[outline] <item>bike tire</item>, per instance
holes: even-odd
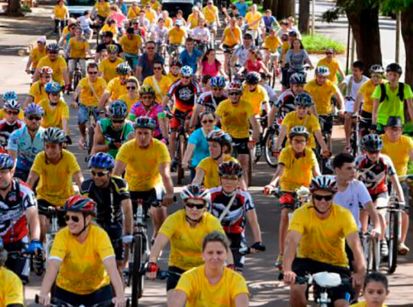
[[[180,146],[176,149],[178,149],[177,156],[178,160],[177,171],[177,183],[179,184],[183,184],[185,176],[185,170],[183,169],[182,164],[183,155],[185,151],[186,144],[185,137],[182,135],[180,135],[178,139],[179,141],[177,146]]]
[[[389,249],[388,264],[388,274],[393,274],[395,271],[397,267],[398,247],[398,237],[399,217],[397,213],[398,212],[390,212],[389,215],[389,240],[388,245]]]
[[[264,139],[264,151],[265,159],[267,163],[270,167],[276,168],[278,164],[277,158],[274,157],[272,151],[273,144],[275,143],[276,139],[277,136],[275,132],[270,132],[269,134],[268,132]]]
[[[253,165],[253,159],[252,159],[255,154],[253,154],[252,150],[249,151],[248,168],[247,176],[248,180],[248,187],[252,185],[252,181]]]
[[[86,138],[87,136],[86,143],[86,147],[88,155],[90,155],[91,152],[93,147],[94,131],[93,127],[90,124],[89,127],[87,129],[87,133]]]
[[[132,296],[132,307],[138,307],[139,298],[141,298],[143,294],[143,277],[141,267],[142,269],[143,244],[143,240],[142,235],[138,233],[134,235],[133,252],[133,256],[132,279],[132,290],[131,288]]]
[[[373,259],[372,260],[372,271],[377,272],[380,270],[381,259],[380,250],[380,246],[379,242],[377,238],[373,238],[371,241],[371,247]]]
[[[73,92],[76,89],[82,77],[82,75],[80,71],[76,72],[75,72],[73,76]]]

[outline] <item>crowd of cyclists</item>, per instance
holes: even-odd
[[[362,61],[355,61],[347,77],[330,48],[316,65],[311,61],[291,16],[278,22],[269,9],[262,14],[256,7],[241,0],[219,10],[212,0],[195,4],[189,17],[179,10],[172,19],[157,0],[144,1],[126,6],[121,0],[117,3],[98,0],[93,10],[76,19],[70,18],[63,0],[59,0],[53,12],[58,43],[48,42],[41,36],[31,53],[25,70],[33,77],[24,102],[14,91],[4,92],[0,126],[0,279],[0,306],[15,307],[24,306],[23,285],[30,282],[30,269],[43,277],[38,299],[40,304],[58,306],[126,306],[124,273],[127,266],[130,238],[135,232],[137,209],[142,200],[145,214],[152,222],[149,260],[146,266],[146,277],[154,280],[159,273],[158,260],[166,246],[170,245],[166,285],[168,306],[249,306],[249,291],[242,273],[246,255],[265,251],[256,205],[248,189],[254,179],[253,160],[268,148],[277,162],[273,177],[263,189],[264,194],[277,196],[266,201],[279,204],[278,254],[274,263],[290,289],[290,306],[306,306],[308,298],[307,284],[295,282],[301,277],[325,271],[336,273],[343,279],[351,278],[351,283],[335,286],[328,291],[333,306],[383,306],[388,292],[388,281],[381,272],[368,272],[360,235],[368,232],[379,241],[381,259],[389,258],[387,209],[393,197],[403,206],[397,253],[404,256],[410,251],[406,243],[409,221],[408,163],[413,157],[413,142],[409,136],[409,121],[413,120],[412,91],[409,85],[401,82],[402,68],[396,62],[383,67],[379,64],[366,68]],[[75,132],[69,128],[70,107],[76,109],[79,134],[78,146],[85,151],[91,179],[85,179],[77,156],[69,150]],[[175,187],[171,173],[188,169],[187,183],[179,194],[184,207],[169,215],[166,209],[175,203]],[[344,121],[345,143],[343,151],[333,150],[333,126],[340,117]],[[55,215],[59,227],[50,250],[46,250],[46,237]],[[269,128],[275,136],[269,143],[263,142],[263,132]],[[307,187],[309,195],[306,201],[300,202],[299,195]],[[250,225],[252,242],[246,242],[246,223]],[[314,79],[308,80],[307,69],[314,69]],[[78,66],[83,78],[74,82]],[[356,303],[362,292],[365,301]],[[223,52],[223,64],[217,57]]]

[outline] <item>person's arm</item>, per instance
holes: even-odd
[[[169,300],[168,298],[167,306],[170,307],[184,307],[187,301],[187,297],[186,293],[180,290],[174,290],[172,293],[172,295],[168,296]]]
[[[65,85],[66,86],[70,85],[69,74],[68,69],[66,68],[64,68],[62,74],[63,72],[63,77]]]
[[[280,162],[277,166],[277,168],[271,180],[267,186],[270,186],[271,188],[275,188],[275,185],[278,179],[283,173],[285,168],[284,164],[280,164]]]
[[[342,94],[340,90],[336,87],[336,91],[335,95],[334,95],[337,101],[337,106],[339,110],[340,113],[343,113],[344,111],[344,99]]]
[[[28,105],[29,104],[33,102],[34,101],[34,97],[29,94],[28,94],[23,104],[23,109],[27,107]]]
[[[32,77],[32,82],[34,82],[38,80],[39,80],[40,74],[40,70],[39,65],[35,70],[35,71]]]
[[[166,191],[166,194],[163,200],[162,204],[163,206],[167,206],[173,203],[174,195],[174,189],[172,180],[170,172],[170,162],[166,162],[159,165],[159,172],[162,178],[162,181]]]
[[[32,62],[32,55],[30,55],[27,62],[26,67],[25,69],[26,73],[30,73],[30,69]]]
[[[410,119],[410,121],[413,121],[413,104],[412,106],[413,100],[411,98],[410,99],[406,99],[407,109]]]
[[[313,132],[314,136],[316,139],[322,150],[322,152],[328,152],[329,150],[327,145],[321,132],[321,130],[318,130]]]
[[[125,299],[124,295],[124,291],[123,282],[120,276],[119,272],[117,268],[116,260],[114,256],[110,257],[108,257],[102,261],[108,274],[110,278],[112,287],[113,287],[115,294],[116,295],[114,299],[115,307],[122,306],[124,306]]]
[[[260,226],[258,222],[257,214],[255,209],[253,210],[249,210],[246,215],[248,223],[249,223],[253,237],[253,242],[262,242],[262,238],[261,233]]]
[[[235,307],[248,307],[249,305],[249,299],[247,294],[245,293],[240,293],[242,294],[238,294],[235,298]]]
[[[353,287],[358,286],[362,286],[364,281],[364,277],[366,272],[366,267],[365,258],[362,249],[360,241],[358,232],[354,232],[352,233],[346,237],[347,244],[348,244],[353,254],[354,258],[354,272],[352,276]]]
[[[280,127],[279,136],[277,139],[277,140],[274,147],[276,151],[280,151],[282,145],[285,138],[287,134],[287,127],[285,125],[281,125]]]
[[[190,143],[189,143],[186,149],[182,163],[183,168],[188,168],[189,164],[189,161],[192,157],[195,147],[195,145]]]
[[[124,219],[124,224],[123,222],[124,230],[124,234],[128,234],[129,235],[133,233],[133,213],[131,199],[128,198],[121,201],[122,213],[123,211]]]
[[[194,178],[192,182],[192,184],[197,185],[202,185],[204,179],[205,173],[201,168],[197,167],[196,169],[196,173]]]
[[[257,120],[255,116],[254,115],[249,118],[249,121],[252,127],[253,131],[252,135],[253,139],[256,143],[258,143],[260,138],[260,127]]]
[[[278,114],[278,109],[275,105],[274,103],[273,106],[271,108],[269,113],[268,114],[268,127],[273,127],[273,124],[276,117],[277,112]]]
[[[28,178],[26,182],[31,189],[33,190],[33,189],[35,185],[39,179],[39,176],[35,171],[31,170],[28,176]]]
[[[109,145],[105,143],[105,139],[101,131],[100,125],[98,124],[97,124],[94,129],[93,146],[91,152],[91,154],[94,154],[98,152],[107,152],[109,149]]]
[[[68,119],[66,118],[62,118],[62,129],[65,133],[66,136],[68,136],[70,132],[68,123]]]
[[[194,106],[192,114],[190,121],[190,128],[195,128],[197,124],[198,120],[198,115],[200,114],[201,108],[200,104],[198,103],[197,102]],[[201,66],[202,68],[202,65]]]
[[[365,207],[371,219],[374,226],[374,227],[372,230],[372,236],[380,234],[381,230],[380,226],[378,213],[372,201],[370,201],[363,207]]]
[[[40,240],[40,224],[38,212],[37,207],[31,207],[26,210],[26,218],[29,225],[30,235],[30,239],[33,240]]]
[[[343,79],[345,78],[345,74],[342,69],[340,65],[338,63],[337,71],[339,75],[339,79]]]
[[[149,262],[156,263],[157,263],[160,253],[169,242],[169,238],[165,235],[162,233],[158,233],[153,244],[151,249],[149,258]],[[156,272],[147,272],[147,277],[150,279],[155,279],[156,277]]]
[[[354,111],[356,115],[359,114],[359,110],[360,110],[363,99],[363,97],[362,93],[358,92],[356,98],[354,106]]]
[[[77,171],[77,172],[73,174],[73,179],[78,187],[80,188],[84,179],[83,175],[81,171]]]
[[[283,261],[284,273],[284,282],[287,284],[291,284],[295,283],[295,279],[296,275],[292,270],[292,264],[295,257],[297,248],[302,236],[299,232],[293,230],[289,230],[287,234],[285,241],[285,249]]]
[[[113,173],[113,175],[121,177],[124,172],[126,168],[126,164],[123,162],[119,160],[117,160],[116,159],[114,168]]]
[[[399,201],[401,202],[405,202],[404,195],[402,188],[400,184],[400,182],[397,176],[397,174],[393,174],[390,178],[392,185],[392,186],[395,190]]]
[[[79,83],[78,85],[73,93],[72,100],[71,104],[70,104],[73,108],[77,108],[78,106],[77,102],[76,101],[79,96],[81,91],[81,87]]]
[[[313,166],[312,171],[313,177],[316,177],[322,175],[318,162]]]
[[[111,93],[108,91],[106,89],[100,99],[99,103],[99,107],[100,109],[104,109],[105,105],[110,97]]]
[[[42,282],[39,295],[39,303],[45,306],[49,305],[50,301],[49,294],[54,283],[60,267],[61,263],[61,261],[56,259],[49,259],[47,262],[47,266],[45,275]]]
[[[373,99],[373,103],[372,116],[372,125],[376,125],[377,123],[377,117],[378,113],[379,101],[378,99]]]

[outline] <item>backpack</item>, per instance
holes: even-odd
[[[399,97],[400,101],[404,101],[404,83],[400,82],[399,81],[398,92],[397,96]],[[379,101],[380,103],[384,101],[387,97],[388,98],[386,91],[386,88],[384,83],[381,83],[380,86],[381,92],[381,96]]]

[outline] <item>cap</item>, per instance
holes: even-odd
[[[38,38],[37,41],[39,43],[47,44],[46,43],[46,37],[42,36]]]
[[[386,127],[402,127],[403,125],[402,126],[402,121],[400,117],[392,116],[390,116],[387,121]]]
[[[208,0],[207,3],[210,4],[208,3],[213,3],[213,0]]]

